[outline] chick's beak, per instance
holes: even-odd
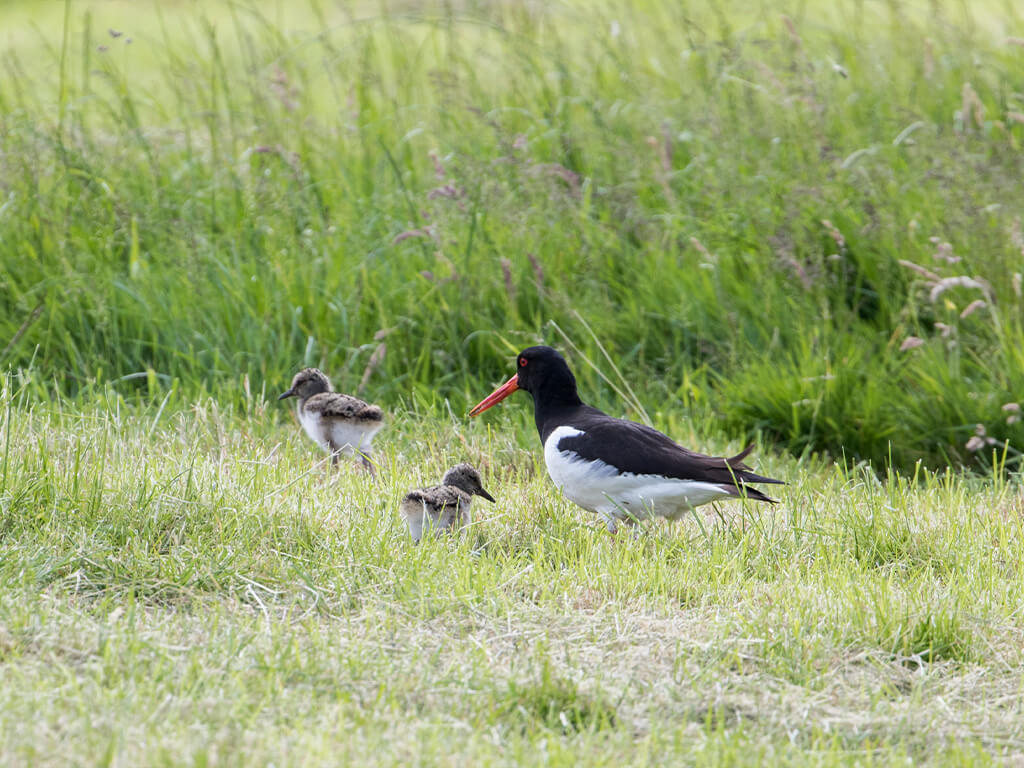
[[[290,389],[278,396],[277,400],[282,400],[295,395],[294,389]]]

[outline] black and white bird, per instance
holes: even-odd
[[[553,482],[571,502],[600,515],[611,533],[616,533],[619,520],[631,525],[657,515],[674,521],[697,506],[720,499],[740,497],[776,503],[749,483],[784,483],[755,473],[742,460],[752,451],[752,445],[733,457],[711,457],[684,448],[659,431],[644,425],[613,417],[583,403],[578,394],[576,381],[564,358],[551,347],[537,346],[525,349],[517,357],[517,373],[469,412],[474,417],[521,389],[533,396],[535,421],[544,449],[545,464]]]
[[[449,530],[453,532],[472,522],[471,514],[472,496],[478,495],[494,503],[495,499],[483,488],[481,474],[469,463],[461,463],[446,471],[441,485],[410,491],[402,500],[400,510],[414,542],[418,543],[426,531],[432,531],[437,535]]]
[[[373,473],[374,466],[369,456],[373,438],[383,425],[383,413],[379,406],[369,404],[355,397],[333,391],[330,380],[323,372],[315,368],[307,368],[300,371],[294,376],[290,388],[279,396],[278,401],[294,396],[298,398],[297,412],[299,421],[308,436],[332,455],[332,463],[337,463],[341,454],[358,453],[364,465]]]

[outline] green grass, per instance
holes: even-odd
[[[351,462],[332,472],[279,404],[255,398],[245,416],[228,414],[209,396],[182,410],[130,405],[112,391],[90,403],[32,401],[9,379],[0,395],[4,448],[0,504],[0,763],[21,764],[146,765],[363,763],[608,765],[683,764],[990,764],[1021,756],[1023,663],[1020,607],[1024,602],[1024,505],[1018,486],[922,473],[916,483],[758,452],[758,468],[788,480],[778,507],[731,505],[613,542],[596,519],[557,496],[543,470],[532,430],[395,412],[380,440],[382,473],[377,484]],[[497,504],[482,503],[466,536],[412,545],[396,511],[406,489],[436,480],[446,466],[466,458],[481,467]],[[502,407],[509,414],[529,410],[525,400]]]
[[[71,395],[105,382],[160,398],[168,381],[184,394],[216,393],[226,407],[239,405],[230,383],[246,372],[256,389],[277,388],[299,364],[321,364],[350,390],[363,380],[375,400],[438,411],[446,398],[458,411],[506,372],[515,350],[542,339],[566,347],[558,328],[596,360],[598,339],[620,363],[642,398],[739,436],[761,434],[797,455],[819,451],[911,471],[917,461],[992,469],[991,453],[966,447],[980,424],[1017,468],[1024,431],[1002,408],[1024,392],[1024,301],[1021,297],[1024,117],[1024,49],[1006,37],[1024,37],[1024,18],[1013,4],[874,2],[747,4],[606,1],[600,4],[427,4],[324,6],[71,3],[4,7],[8,44],[0,80],[0,366],[33,366]],[[594,402],[615,408],[613,393],[592,370],[579,370]],[[900,351],[912,335],[924,345]],[[975,299],[987,305],[961,317]]]
[[[1024,425],[1012,407],[1024,391],[1024,185],[1024,17],[1014,3],[603,1],[599,3],[6,3],[0,9],[0,765],[590,764],[991,765],[1024,761],[1024,501],[1019,477]],[[755,437],[757,470],[786,480],[776,508],[734,503],[611,541],[598,521],[557,495],[546,475],[525,396],[470,422],[465,409],[507,376],[516,350],[541,340],[566,351],[588,402],[650,422],[690,447],[725,454]],[[332,471],[275,397],[302,364],[324,367],[339,387],[384,405],[379,481],[347,464]],[[412,547],[396,511],[401,495],[466,459],[479,466],[497,504],[480,503],[467,535]]]

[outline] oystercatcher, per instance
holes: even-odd
[[[307,368],[300,371],[294,376],[290,388],[279,396],[278,401],[294,396],[298,398],[298,418],[308,436],[332,455],[332,463],[337,464],[341,454],[359,453],[363,464],[373,473],[375,468],[369,457],[373,437],[383,425],[383,414],[379,406],[369,404],[353,396],[332,391],[330,380],[323,372],[315,368]]]
[[[492,502],[496,500],[483,488],[480,473],[468,463],[461,463],[446,471],[441,485],[410,491],[402,500],[400,509],[414,542],[419,543],[425,530],[433,530],[437,536],[448,529],[454,531],[471,522],[471,511],[472,495],[478,495]]]
[[[651,427],[610,416],[582,402],[578,394],[576,381],[564,358],[551,347],[536,346],[525,349],[517,357],[517,373],[470,411],[470,416],[478,415],[521,388],[533,396],[535,421],[544,449],[545,462],[552,481],[574,503],[601,516],[611,533],[616,533],[619,519],[631,525],[655,515],[675,520],[697,506],[722,498],[740,497],[776,503],[749,483],[784,483],[755,473],[743,461],[753,448],[753,444],[733,457],[711,457],[686,449]]]

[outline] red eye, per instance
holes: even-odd
[[[518,362],[520,367],[524,367],[528,365],[528,360],[524,357],[520,357]]]

